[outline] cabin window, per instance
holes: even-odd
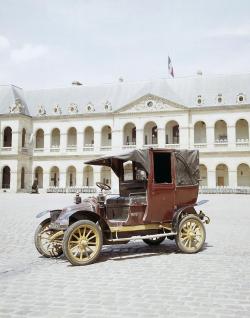
[[[156,153],[158,152],[154,153],[154,182],[157,183],[172,183],[171,168],[171,153]]]

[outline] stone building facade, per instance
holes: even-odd
[[[49,188],[73,189],[77,187],[92,188],[98,180],[107,183],[116,191],[118,187],[118,180],[110,169],[96,166],[92,167],[84,164],[87,160],[112,153],[119,153],[130,149],[151,147],[164,148],[195,148],[200,150],[201,185],[208,188],[225,187],[233,188],[240,187],[250,187],[250,151],[249,134],[250,112],[250,74],[206,77],[200,75],[189,78],[166,79],[149,82],[130,83],[122,82],[97,86],[81,86],[65,88],[27,91],[12,85],[0,85],[0,191],[29,191],[34,178],[37,178],[40,191],[45,191]]]

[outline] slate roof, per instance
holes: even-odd
[[[250,104],[250,74],[240,74],[236,75],[225,75],[209,76],[199,75],[192,77],[169,79],[164,79],[152,81],[130,82],[122,82],[92,86],[85,85],[63,88],[32,90],[23,91],[22,89],[12,85],[8,85],[0,86],[0,114],[9,113],[9,107],[14,104],[17,99],[23,104],[23,113],[33,116],[37,116],[39,107],[43,105],[47,115],[54,115],[54,106],[59,105],[62,115],[69,114],[68,106],[72,103],[77,104],[78,113],[87,113],[87,106],[91,103],[96,113],[100,113],[105,112],[105,106],[107,102],[111,105],[113,111],[117,111],[121,108],[145,95],[149,94],[158,96],[180,105],[187,107],[194,107],[224,105],[236,105],[238,94],[244,94],[244,99],[243,104]],[[218,94],[221,94],[222,102],[218,104]],[[200,105],[196,104],[199,97],[202,101]]]

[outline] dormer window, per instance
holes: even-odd
[[[86,106],[86,111],[89,112],[94,112],[95,111],[94,106],[92,103],[88,103]]]
[[[78,106],[74,103],[70,103],[69,108],[68,106],[68,111],[70,114],[74,114],[78,113]]]
[[[237,96],[237,100],[236,98],[237,103],[244,103],[246,99],[245,95],[243,93],[239,93]]]
[[[54,114],[58,115],[61,114],[61,109],[59,105],[55,105],[53,111],[54,109]]]
[[[107,100],[104,106],[105,111],[111,111],[112,110],[111,103],[108,101]]]
[[[219,104],[222,103],[223,99],[222,98],[222,94],[218,94],[217,99],[217,101]]]
[[[39,107],[38,105],[38,115],[41,116],[46,115],[46,111],[44,107],[45,106],[40,105]]]
[[[199,95],[197,97],[197,104],[200,105],[202,104],[202,97],[203,96]]]

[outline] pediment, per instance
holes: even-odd
[[[137,113],[142,112],[140,113],[149,112],[157,112],[176,111],[180,111],[187,108],[185,106],[177,104],[178,103],[173,102],[161,97],[150,94],[148,94],[124,106],[118,110],[117,111],[117,112],[122,113]]]

